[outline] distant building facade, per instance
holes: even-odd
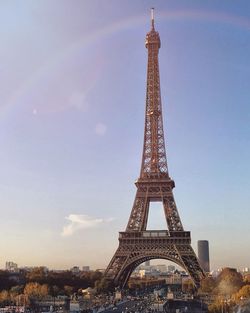
[[[160,273],[166,273],[167,271],[167,266],[164,264],[160,264],[155,266],[156,270]]]
[[[73,275],[77,275],[80,274],[80,268],[78,266],[74,266],[69,270],[71,271]]]
[[[7,261],[6,264],[5,268],[7,271],[15,273],[18,272],[18,265],[15,263],[11,261]]]
[[[201,266],[206,273],[210,272],[210,268],[209,251],[209,242],[206,240],[199,240],[198,243],[198,258]]]
[[[169,273],[170,272],[174,272],[175,270],[175,266],[173,265],[168,265],[167,269]]]

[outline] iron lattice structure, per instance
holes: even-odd
[[[151,30],[146,36],[145,44],[148,51],[147,84],[145,121],[144,140],[141,169],[139,178],[136,182],[137,191],[129,220],[125,232],[119,232],[119,246],[108,266],[105,273],[106,278],[112,280],[116,286],[124,287],[134,269],[141,263],[151,259],[166,259],[174,262],[185,269],[193,280],[196,287],[199,287],[201,280],[205,275],[191,246],[191,241],[190,232],[184,230],[175,202],[172,189],[175,187],[174,181],[170,178],[168,170],[164,137],[160,85],[158,54],[161,45],[159,33],[155,31],[153,13],[151,19]],[[168,230],[154,230],[152,231],[146,230],[148,218],[149,206],[152,201],[162,202],[166,219]]]

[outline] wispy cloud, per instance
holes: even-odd
[[[100,136],[106,135],[105,134],[107,130],[107,126],[105,124],[101,123],[97,123],[95,127],[95,133]]]
[[[87,100],[87,95],[88,91],[83,92],[81,91],[73,90],[75,91],[70,91],[65,88],[66,89],[61,91],[60,95],[57,96],[56,100],[52,99],[47,96],[48,98],[44,105],[38,105],[37,103],[37,107],[32,108],[31,113],[34,115],[41,114],[45,113],[45,114],[49,113],[62,112],[69,110],[79,111],[84,113],[88,111],[90,106]]]
[[[64,237],[73,235],[75,232],[81,229],[87,229],[96,227],[102,224],[107,223],[113,221],[113,218],[109,218],[105,219],[101,218],[95,218],[85,215],[70,214],[70,215],[64,218],[69,221],[67,225],[63,227],[63,230],[61,234]]]

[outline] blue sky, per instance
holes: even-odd
[[[134,183],[139,174],[143,139],[147,53],[144,44],[145,36],[150,27],[150,7],[155,6],[155,22],[162,44],[159,55],[165,134],[169,171],[176,184],[175,198],[184,228],[192,231],[192,244],[195,249],[197,240],[206,238],[210,243],[211,268],[230,266],[237,267],[250,266],[249,232],[250,204],[250,105],[249,101],[250,63],[250,2],[241,0],[189,1],[92,1],[29,1],[0,1],[1,42],[0,51],[0,205],[1,211],[0,268],[9,259],[21,265],[46,265],[52,268],[68,268],[74,265],[90,265],[93,269],[106,267],[118,244],[118,232],[125,229],[136,191]],[[153,205],[150,211],[149,228],[163,228],[161,207]]]

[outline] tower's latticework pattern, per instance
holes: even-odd
[[[119,232],[119,246],[106,270],[105,275],[106,279],[112,279],[117,286],[124,287],[134,269],[141,263],[151,259],[156,259],[160,258],[172,261],[184,268],[189,273],[197,288],[202,278],[204,277],[204,273],[191,246],[191,241],[190,232],[184,230],[176,206],[172,190],[175,185],[173,180],[169,177],[166,154],[163,127],[158,56],[159,49],[161,44],[159,34],[155,31],[153,13],[152,11],[151,24],[151,30],[146,36],[146,40],[145,44],[148,51],[147,84],[145,120],[144,141],[140,176],[136,183],[137,190],[131,214],[127,225],[126,232]],[[146,230],[149,210],[149,206],[152,201],[162,202],[163,204],[168,230],[161,231],[157,230],[152,231]]]

